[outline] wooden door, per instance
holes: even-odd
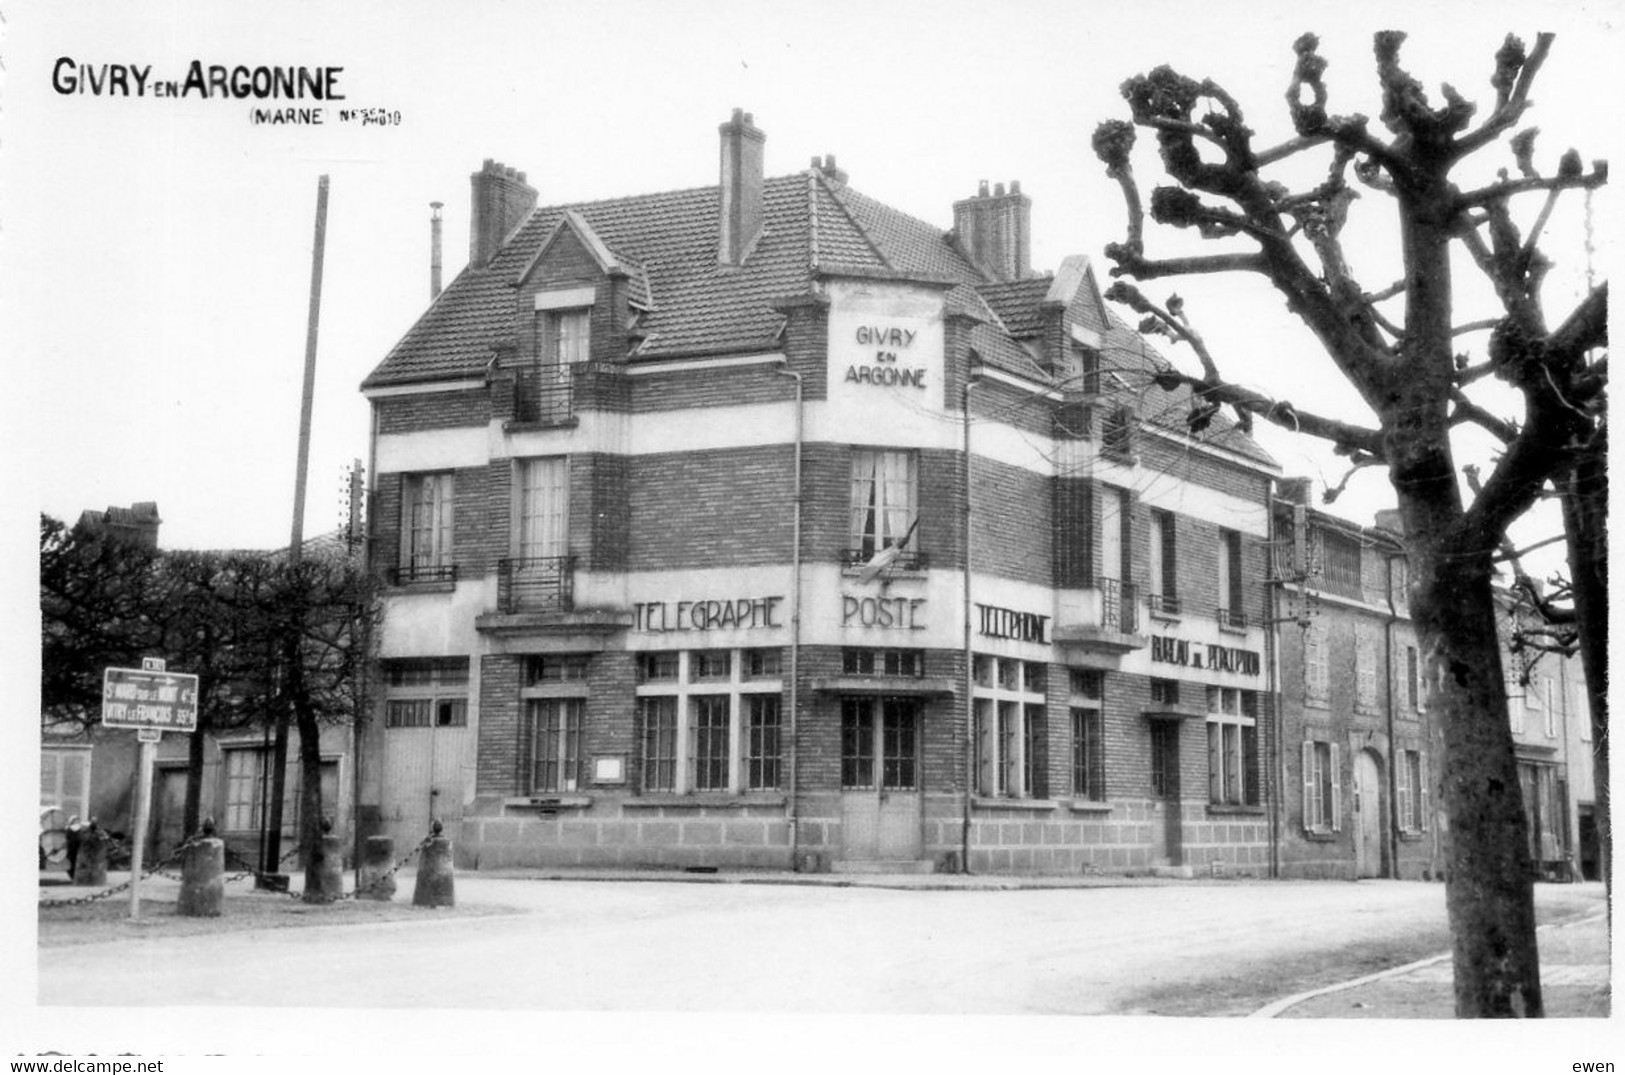
[[[1361,750],[1356,756],[1354,768],[1355,785],[1354,824],[1357,877],[1382,877],[1382,803],[1380,766],[1370,751]]]
[[[917,699],[849,697],[842,701],[842,784],[843,858],[856,861],[917,860],[922,853],[919,772],[920,742],[920,707]]]

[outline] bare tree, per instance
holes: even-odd
[[[1430,711],[1437,715],[1444,755],[1440,784],[1448,823],[1448,891],[1458,1016],[1540,1016],[1543,1012],[1535,944],[1531,872],[1501,669],[1492,590],[1493,561],[1506,528],[1536,501],[1543,487],[1576,469],[1599,429],[1606,379],[1606,284],[1595,288],[1554,328],[1549,327],[1540,295],[1550,264],[1538,245],[1553,204],[1563,191],[1598,187],[1606,181],[1605,163],[1586,168],[1571,150],[1549,175],[1536,168],[1532,130],[1506,137],[1528,110],[1530,89],[1550,50],[1552,35],[1540,35],[1532,51],[1510,35],[1493,59],[1494,108],[1475,126],[1476,107],[1447,85],[1437,107],[1400,64],[1401,33],[1374,36],[1383,136],[1365,115],[1329,113],[1317,38],[1302,36],[1286,105],[1296,135],[1278,146],[1257,146],[1237,101],[1214,81],[1190,79],[1165,66],[1123,84],[1133,122],[1107,121],[1096,129],[1093,146],[1126,197],[1127,236],[1106,249],[1113,275],[1145,281],[1192,274],[1250,273],[1276,289],[1376,417],[1374,425],[1314,414],[1228,381],[1178,302],[1154,303],[1122,281],[1108,293],[1196,351],[1202,375],[1168,374],[1166,387],[1188,383],[1198,394],[1197,421],[1228,404],[1247,425],[1254,417],[1328,440],[1357,466],[1385,465],[1401,509],[1410,564],[1410,606],[1431,672]],[[1370,288],[1357,279],[1345,250],[1344,230],[1358,186],[1389,200],[1397,217],[1402,266],[1393,282]],[[1151,220],[1223,243],[1221,252],[1154,259],[1145,253],[1145,209],[1130,160],[1137,127],[1154,132],[1163,170],[1175,183],[1151,191]],[[1492,286],[1501,310],[1492,320],[1460,325],[1451,251],[1459,245]],[[1455,459],[1454,435],[1467,425],[1484,430],[1500,444],[1500,455],[1470,503]],[[1509,147],[1516,172],[1464,190],[1451,176],[1463,160],[1498,143]],[[1468,388],[1491,377],[1513,388],[1523,401],[1522,421],[1497,418]],[[1486,361],[1476,367],[1457,358],[1457,337],[1473,330],[1490,332]],[[1314,185],[1295,190],[1280,178],[1305,160],[1325,158]],[[1521,227],[1512,206],[1526,194],[1543,202],[1533,222]]]

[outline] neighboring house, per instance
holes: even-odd
[[[1308,506],[1308,479],[1281,481],[1275,506],[1275,566],[1285,801],[1280,874],[1289,877],[1387,877],[1441,879],[1444,868],[1446,832],[1435,790],[1438,782],[1436,735],[1427,710],[1427,675],[1408,608],[1402,530],[1397,511],[1378,512],[1377,525],[1365,528]],[[1589,716],[1579,658],[1514,651],[1515,603],[1509,593],[1497,591],[1510,721],[1536,876],[1554,879],[1597,876],[1598,858]]]
[[[764,177],[764,134],[738,111],[721,128],[718,185],[539,209],[524,175],[489,161],[472,176],[471,261],[362,384],[374,413],[370,560],[387,578],[378,710],[367,727],[360,784],[362,828],[414,842],[435,818],[448,823],[463,864],[1025,871],[1270,870],[1274,714],[1269,687],[1266,567],[1273,460],[1222,416],[1192,435],[1190,393],[1154,385],[1166,363],[1105,307],[1087,259],[1068,257],[1052,275],[1032,272],[1028,195],[1001,184],[955,204],[949,232],[858,193],[828,157],[793,175]]]
[[[60,805],[62,818],[95,819],[105,831],[131,836],[137,812],[135,798],[139,750],[133,730],[46,724],[41,731],[40,805]],[[214,817],[219,832],[234,851],[254,859],[267,813],[269,786],[265,734],[257,729],[210,736],[205,743],[200,814]],[[158,861],[184,839],[183,817],[189,744],[187,735],[166,733],[155,752],[148,827],[148,862]],[[324,805],[347,849],[354,802],[351,728],[333,726],[322,731]],[[83,513],[79,524],[116,539],[134,541],[156,549],[160,521],[154,504],[140,502],[130,507]],[[298,823],[298,731],[290,731],[283,830],[286,848],[292,851]],[[349,556],[360,550],[341,530],[307,539],[303,547],[305,556]],[[186,672],[186,667],[171,663],[169,671]],[[272,551],[254,555],[277,556],[283,553]]]
[[[1408,609],[1405,560],[1396,513],[1382,513],[1376,527],[1363,527],[1308,506],[1309,479],[1281,481],[1275,507],[1276,627],[1281,695],[1283,784],[1287,808],[1282,820],[1281,875],[1289,877],[1371,877],[1436,878],[1442,864],[1433,788],[1436,767],[1427,712],[1424,666]]]
[[[1520,788],[1529,829],[1530,855],[1540,876],[1558,880],[1584,875],[1596,880],[1600,873],[1595,814],[1595,795],[1589,708],[1580,658],[1515,645],[1520,626],[1533,624],[1530,612],[1520,609],[1512,592],[1498,591],[1498,616],[1503,645],[1502,660],[1507,685],[1509,718],[1514,740]]]

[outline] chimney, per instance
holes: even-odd
[[[1397,535],[1403,536],[1405,529],[1401,511],[1396,508],[1378,510],[1375,514],[1375,526],[1380,529],[1386,530]]]
[[[481,170],[471,175],[472,197],[472,212],[470,228],[470,265],[476,269],[486,267],[509,235],[535,207],[538,192],[526,182],[525,173],[516,171],[487,158]]]
[[[432,212],[431,223],[431,301],[438,297],[442,289],[442,224],[441,211],[443,203],[435,201],[430,203]]]
[[[1277,499],[1283,502],[1300,505],[1308,506],[1311,498],[1312,479],[1308,477],[1278,478],[1276,482],[1277,494]]]
[[[720,233],[718,260],[722,265],[741,265],[760,233],[763,225],[763,149],[766,135],[754,125],[752,115],[736,108],[730,120],[720,125]]]
[[[810,166],[812,170],[821,174],[833,185],[839,187],[845,185],[848,179],[848,173],[838,168],[834,154],[826,154],[821,158],[816,155],[812,157]]]
[[[1008,194],[1003,183],[997,184],[990,195],[987,181],[982,180],[976,196],[954,203],[954,232],[961,247],[978,267],[995,279],[1005,281],[1023,279],[1031,276],[1030,225],[1031,200],[1021,192],[1019,181],[1012,181]]]

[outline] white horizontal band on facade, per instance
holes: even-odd
[[[404,385],[384,386],[364,389],[362,393],[367,399],[378,399],[479,390],[485,390],[487,383],[484,378],[463,378],[438,381],[429,381]]]
[[[485,426],[378,436],[376,472],[382,474],[484,466],[500,459],[585,452],[643,455],[790,446],[786,433],[794,427],[794,403],[785,402],[641,412],[634,416],[592,411],[581,413],[577,427],[506,434],[499,420]],[[1268,537],[1267,507],[1262,503],[1136,466],[1127,466],[1097,457],[1094,442],[1065,441],[1005,425],[972,421],[972,454],[1047,478],[1058,475],[1098,479],[1136,492],[1144,503],[1255,536]],[[840,409],[816,400],[806,405],[804,442],[958,452],[963,444],[963,417],[949,412],[912,411],[888,428],[875,428]]]
[[[767,353],[688,360],[670,360],[629,363],[626,368],[627,375],[633,377],[694,370],[728,368],[747,366],[785,364],[786,358],[782,352]]]

